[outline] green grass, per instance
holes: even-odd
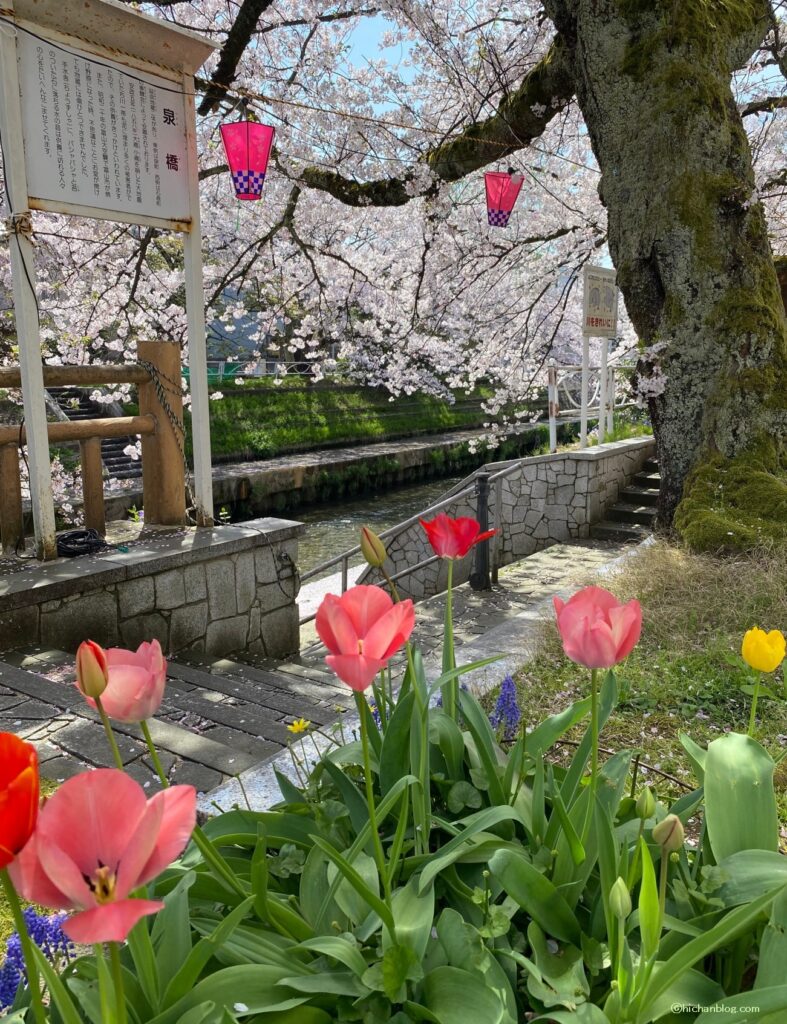
[[[595,582],[612,590],[623,601],[637,596],[643,605],[643,632],[639,645],[616,673],[625,695],[602,733],[601,745],[609,749],[641,749],[644,761],[686,783],[692,783],[690,765],[678,737],[684,731],[703,746],[726,731],[747,731],[751,700],[740,688],[752,681],[739,653],[743,633],[754,624],[766,629],[787,627],[786,554],[774,552],[728,559],[692,554],[661,541],[633,555],[619,574],[577,584]],[[524,714],[529,727],[588,692],[589,672],[565,658],[554,622],[544,622],[539,652],[515,677]],[[759,700],[757,737],[777,761],[787,748],[787,688],[781,667],[771,685],[781,700]],[[787,823],[787,757],[776,769],[776,785],[781,820]],[[680,788],[650,771],[645,774],[661,794],[674,793]],[[580,726],[568,737],[575,741],[585,728]],[[489,709],[494,704],[495,694],[484,699]]]
[[[214,458],[264,458],[291,451],[371,441],[416,434],[482,426],[488,417],[480,408],[481,396],[458,396],[454,405],[427,395],[402,396],[391,402],[388,393],[380,390],[323,384],[310,387],[285,384],[277,386],[255,383],[223,390],[223,399],[211,402],[211,444]]]

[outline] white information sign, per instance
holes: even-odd
[[[614,269],[586,266],[583,275],[583,325],[582,332],[585,337],[593,337],[612,338],[617,336],[618,290],[616,284],[616,273]]]
[[[60,212],[84,212],[85,208],[119,214],[118,220],[133,222],[141,216],[188,222],[190,209],[187,124],[182,84],[129,68],[102,56],[100,60],[20,32],[17,45],[25,152],[31,205]]]

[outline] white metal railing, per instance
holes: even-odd
[[[613,364],[599,367],[559,366],[551,359],[548,368],[548,406],[550,451],[554,453],[557,449],[557,422],[575,421],[579,410],[581,447],[587,447],[587,419],[594,416],[599,422],[599,443],[603,442],[605,433],[612,432],[614,425],[614,411],[634,407],[634,402],[617,402],[617,373],[634,373],[635,367],[622,364]],[[569,383],[576,381],[578,372],[581,376],[579,382],[579,397],[573,395]],[[561,410],[561,391],[569,408]],[[590,385],[591,375],[596,375],[592,391]]]

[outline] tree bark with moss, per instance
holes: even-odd
[[[787,537],[787,489],[785,451],[787,432],[787,327],[762,206],[756,197],[751,152],[731,87],[731,74],[746,63],[767,33],[774,13],[764,0],[545,0],[545,9],[558,31],[550,52],[490,119],[474,126],[427,156],[436,177],[453,181],[527,145],[541,133],[549,120],[575,96],[583,114],[601,172],[600,195],[608,213],[609,246],[626,307],[644,347],[639,369],[648,397],[663,477],[657,522],[666,529],[673,522],[692,545],[707,548],[747,548],[768,537]],[[305,172],[302,180],[352,205],[402,205],[412,197],[404,180],[360,184],[316,167]]]

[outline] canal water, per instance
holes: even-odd
[[[378,533],[422,511],[460,480],[462,476],[452,476],[377,493],[366,494],[356,500],[340,502],[296,511],[292,517],[306,524],[305,534],[300,538],[298,562],[301,572],[306,572],[323,562],[358,544],[360,529],[366,524]]]

